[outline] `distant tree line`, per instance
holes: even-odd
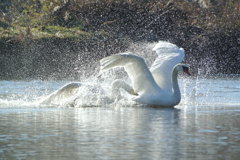
[[[186,63],[191,64],[191,70],[198,74],[200,69],[202,74],[214,74],[219,73],[230,74],[240,74],[240,1],[238,0],[1,0],[0,7],[0,78],[6,79],[16,78],[41,77],[45,78],[52,77],[64,78],[69,77],[78,77],[80,71],[85,71],[84,67],[94,67],[92,61],[96,61],[105,56],[119,52],[126,51],[131,43],[153,42],[160,40],[166,40],[176,44],[182,47],[186,50]]]

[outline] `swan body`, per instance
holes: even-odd
[[[132,83],[132,88],[137,95],[133,97],[132,101],[133,100],[140,103],[164,107],[172,107],[178,104],[181,100],[181,96],[178,84],[177,77],[179,71],[184,71],[188,73],[188,66],[182,64],[178,64],[184,57],[184,50],[180,48],[173,44],[166,42],[159,42],[153,49],[159,54],[158,58],[157,58],[150,69],[148,67],[142,57],[135,55],[131,53],[122,53],[106,57],[100,60],[100,65],[102,71],[110,69],[116,67],[123,67],[127,73]],[[160,51],[165,51],[164,56],[160,55]]]

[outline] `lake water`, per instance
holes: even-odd
[[[49,106],[40,106],[36,103],[40,96],[44,96],[59,88],[69,82],[59,81],[0,81],[0,159],[49,159],[53,160],[58,159],[97,159],[95,160],[104,159],[121,160],[125,159],[138,160],[146,160],[195,159],[199,160],[208,159],[226,160],[224,159],[238,160],[240,156],[240,79],[237,77],[229,79],[223,78],[206,79],[202,78],[188,79],[181,78],[180,81],[182,96],[182,100],[180,104],[174,108],[152,108],[139,105],[133,105],[127,102],[110,102],[100,97],[102,103],[96,102],[100,99],[93,99],[103,93],[95,92],[95,95],[84,95],[84,104],[89,103],[89,105],[79,105],[75,107]]]

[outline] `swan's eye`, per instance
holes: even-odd
[[[188,67],[184,66],[182,66],[184,72],[189,70]]]
[[[186,74],[191,75],[189,71],[189,68],[185,66],[183,66],[183,72],[188,73]]]

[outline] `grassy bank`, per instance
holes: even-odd
[[[211,3],[207,3],[203,6],[193,1],[181,0],[183,1],[175,0],[161,0],[103,0],[99,1],[93,0],[84,1],[80,0],[68,0],[64,1],[44,0],[29,0],[25,3],[21,0],[12,0],[10,1],[4,0],[1,7],[0,30],[0,38],[10,37],[14,37],[23,39],[23,37],[36,39],[39,38],[50,38],[54,37],[59,38],[88,38],[99,34],[115,36],[117,38],[127,36],[135,40],[149,36],[149,34],[155,34],[155,39],[165,38],[167,36],[162,33],[172,34],[170,32],[180,29],[189,27],[196,28],[200,30],[214,31],[217,30],[226,31],[239,29],[240,25],[240,2],[232,0],[220,0],[217,2]]]

